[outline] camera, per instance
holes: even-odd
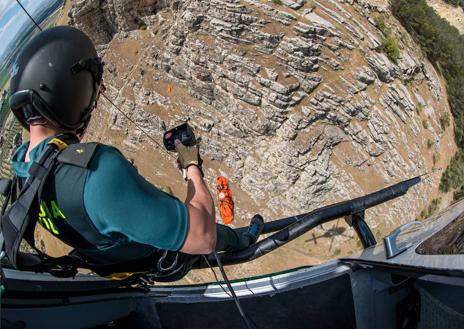
[[[163,142],[166,149],[170,151],[175,151],[175,140],[179,140],[183,145],[188,146],[194,146],[196,143],[196,139],[192,128],[186,123],[180,125],[165,132],[163,136]]]

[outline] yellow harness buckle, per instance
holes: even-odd
[[[126,272],[114,273],[106,277],[114,280],[119,281],[124,280],[134,275],[139,274],[147,273],[147,271],[143,271],[139,272]]]
[[[61,151],[65,150],[69,145],[63,141],[58,138],[54,138],[48,142],[48,144],[52,144],[57,146],[57,148]]]

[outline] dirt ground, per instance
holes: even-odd
[[[57,20],[56,25],[67,25],[69,21],[68,13],[70,10],[72,6],[72,0],[65,0],[64,5],[61,11],[61,13],[58,19]]]

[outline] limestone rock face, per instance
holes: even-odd
[[[452,128],[445,129],[440,126],[440,117],[449,111],[444,85],[412,39],[388,13],[388,7],[372,6],[366,1],[317,0],[308,1],[287,0],[278,5],[271,1],[247,0],[175,1],[91,0],[75,2],[71,13],[74,24],[88,33],[97,44],[105,44],[102,54],[106,63],[105,79],[108,96],[134,121],[153,137],[161,141],[163,121],[169,128],[187,119],[202,137],[202,150],[206,163],[206,178],[214,192],[215,175],[224,174],[230,178],[236,198],[238,225],[244,225],[254,212],[260,212],[269,220],[281,216],[301,213],[341,200],[358,196],[411,177],[445,167],[455,150]],[[183,185],[181,178],[163,172],[175,172],[175,164],[154,142],[132,126],[131,122],[106,101],[101,101],[97,120],[92,124],[90,136],[123,148],[124,152],[135,158],[142,172],[158,183]],[[368,221],[380,235],[415,217],[437,193],[441,173],[437,170],[405,196],[368,212]],[[383,38],[373,20],[382,11],[401,47],[401,56],[396,63],[376,50]],[[156,173],[136,157],[156,159]],[[347,237],[336,236],[338,240],[351,241],[352,230]],[[301,244],[308,251],[307,242]]]
[[[71,19],[71,23],[91,36],[96,45],[107,44],[118,31],[128,31],[140,28],[144,24],[143,17],[155,13],[159,10],[167,6],[170,1],[164,0],[110,0],[106,1],[94,0],[79,0],[74,2],[72,9],[70,13]]]

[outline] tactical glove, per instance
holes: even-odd
[[[176,140],[175,144],[176,150],[178,153],[178,163],[181,169],[187,169],[189,166],[194,165],[198,167],[203,175],[202,165],[203,161],[200,156],[199,148],[199,144],[192,146],[184,146],[181,142]]]

